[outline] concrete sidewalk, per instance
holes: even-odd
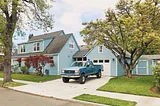
[[[89,78],[86,82],[85,84],[80,84],[77,82],[73,80],[68,83],[63,83],[61,79],[59,79],[51,81],[40,83],[31,83],[27,85],[16,87],[12,87],[10,88],[16,90],[20,91],[34,94],[39,95],[50,97],[54,97],[56,98],[74,100],[71,98],[73,98],[82,94],[89,94],[101,96],[112,98],[120,99],[125,100],[138,102],[136,106],[160,106],[160,98],[150,97],[134,95],[117,93],[107,92],[97,91],[96,89],[100,87],[109,81],[111,77],[105,77],[104,76],[100,79],[94,78]]]
[[[11,79],[15,82],[17,82],[25,84],[34,84],[38,82],[33,82],[20,80]],[[3,80],[3,78],[0,78],[0,80]]]

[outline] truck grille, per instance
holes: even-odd
[[[75,73],[75,70],[64,70],[64,73]]]

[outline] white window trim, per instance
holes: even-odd
[[[74,42],[75,41],[70,41],[69,43],[69,47],[70,49],[74,49],[74,45],[75,47]],[[73,48],[70,47],[70,45],[73,45]]]
[[[98,46],[98,53],[103,53],[103,46]],[[100,47],[102,47],[102,52],[100,52]]]
[[[25,45],[20,45],[20,49],[20,53],[26,53],[26,50]],[[23,51],[21,51],[22,47],[25,48],[25,52]]]
[[[149,74],[148,65],[148,60],[139,60],[139,63],[141,61],[142,62],[146,62],[146,67],[142,67],[138,67],[138,65],[137,63],[136,69],[136,73],[137,75],[139,72],[139,68],[141,69],[145,68],[146,70],[146,74],[142,74],[143,75],[148,75]],[[140,73],[139,76],[140,75],[141,75]]]
[[[33,42],[33,52],[39,52],[41,47],[40,46],[40,42],[35,42],[34,44]],[[37,44],[39,43],[39,50],[37,50]],[[36,50],[34,50],[34,46],[36,43]]]

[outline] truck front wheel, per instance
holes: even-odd
[[[85,74],[82,74],[80,78],[79,77],[79,82],[80,84],[84,84],[86,80]]]
[[[96,78],[101,78],[102,75],[101,70],[99,70],[96,76],[98,77]]]
[[[67,78],[63,77],[62,80],[64,83],[68,83],[69,82],[69,78]]]

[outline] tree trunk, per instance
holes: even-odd
[[[132,70],[128,70],[126,71],[127,75],[128,78],[132,78]]]
[[[4,53],[4,75],[3,84],[7,82],[12,82],[11,73],[11,57],[12,43],[12,37],[9,35],[12,35],[8,33],[8,34],[6,38],[7,40],[5,44],[4,45],[5,50]]]

